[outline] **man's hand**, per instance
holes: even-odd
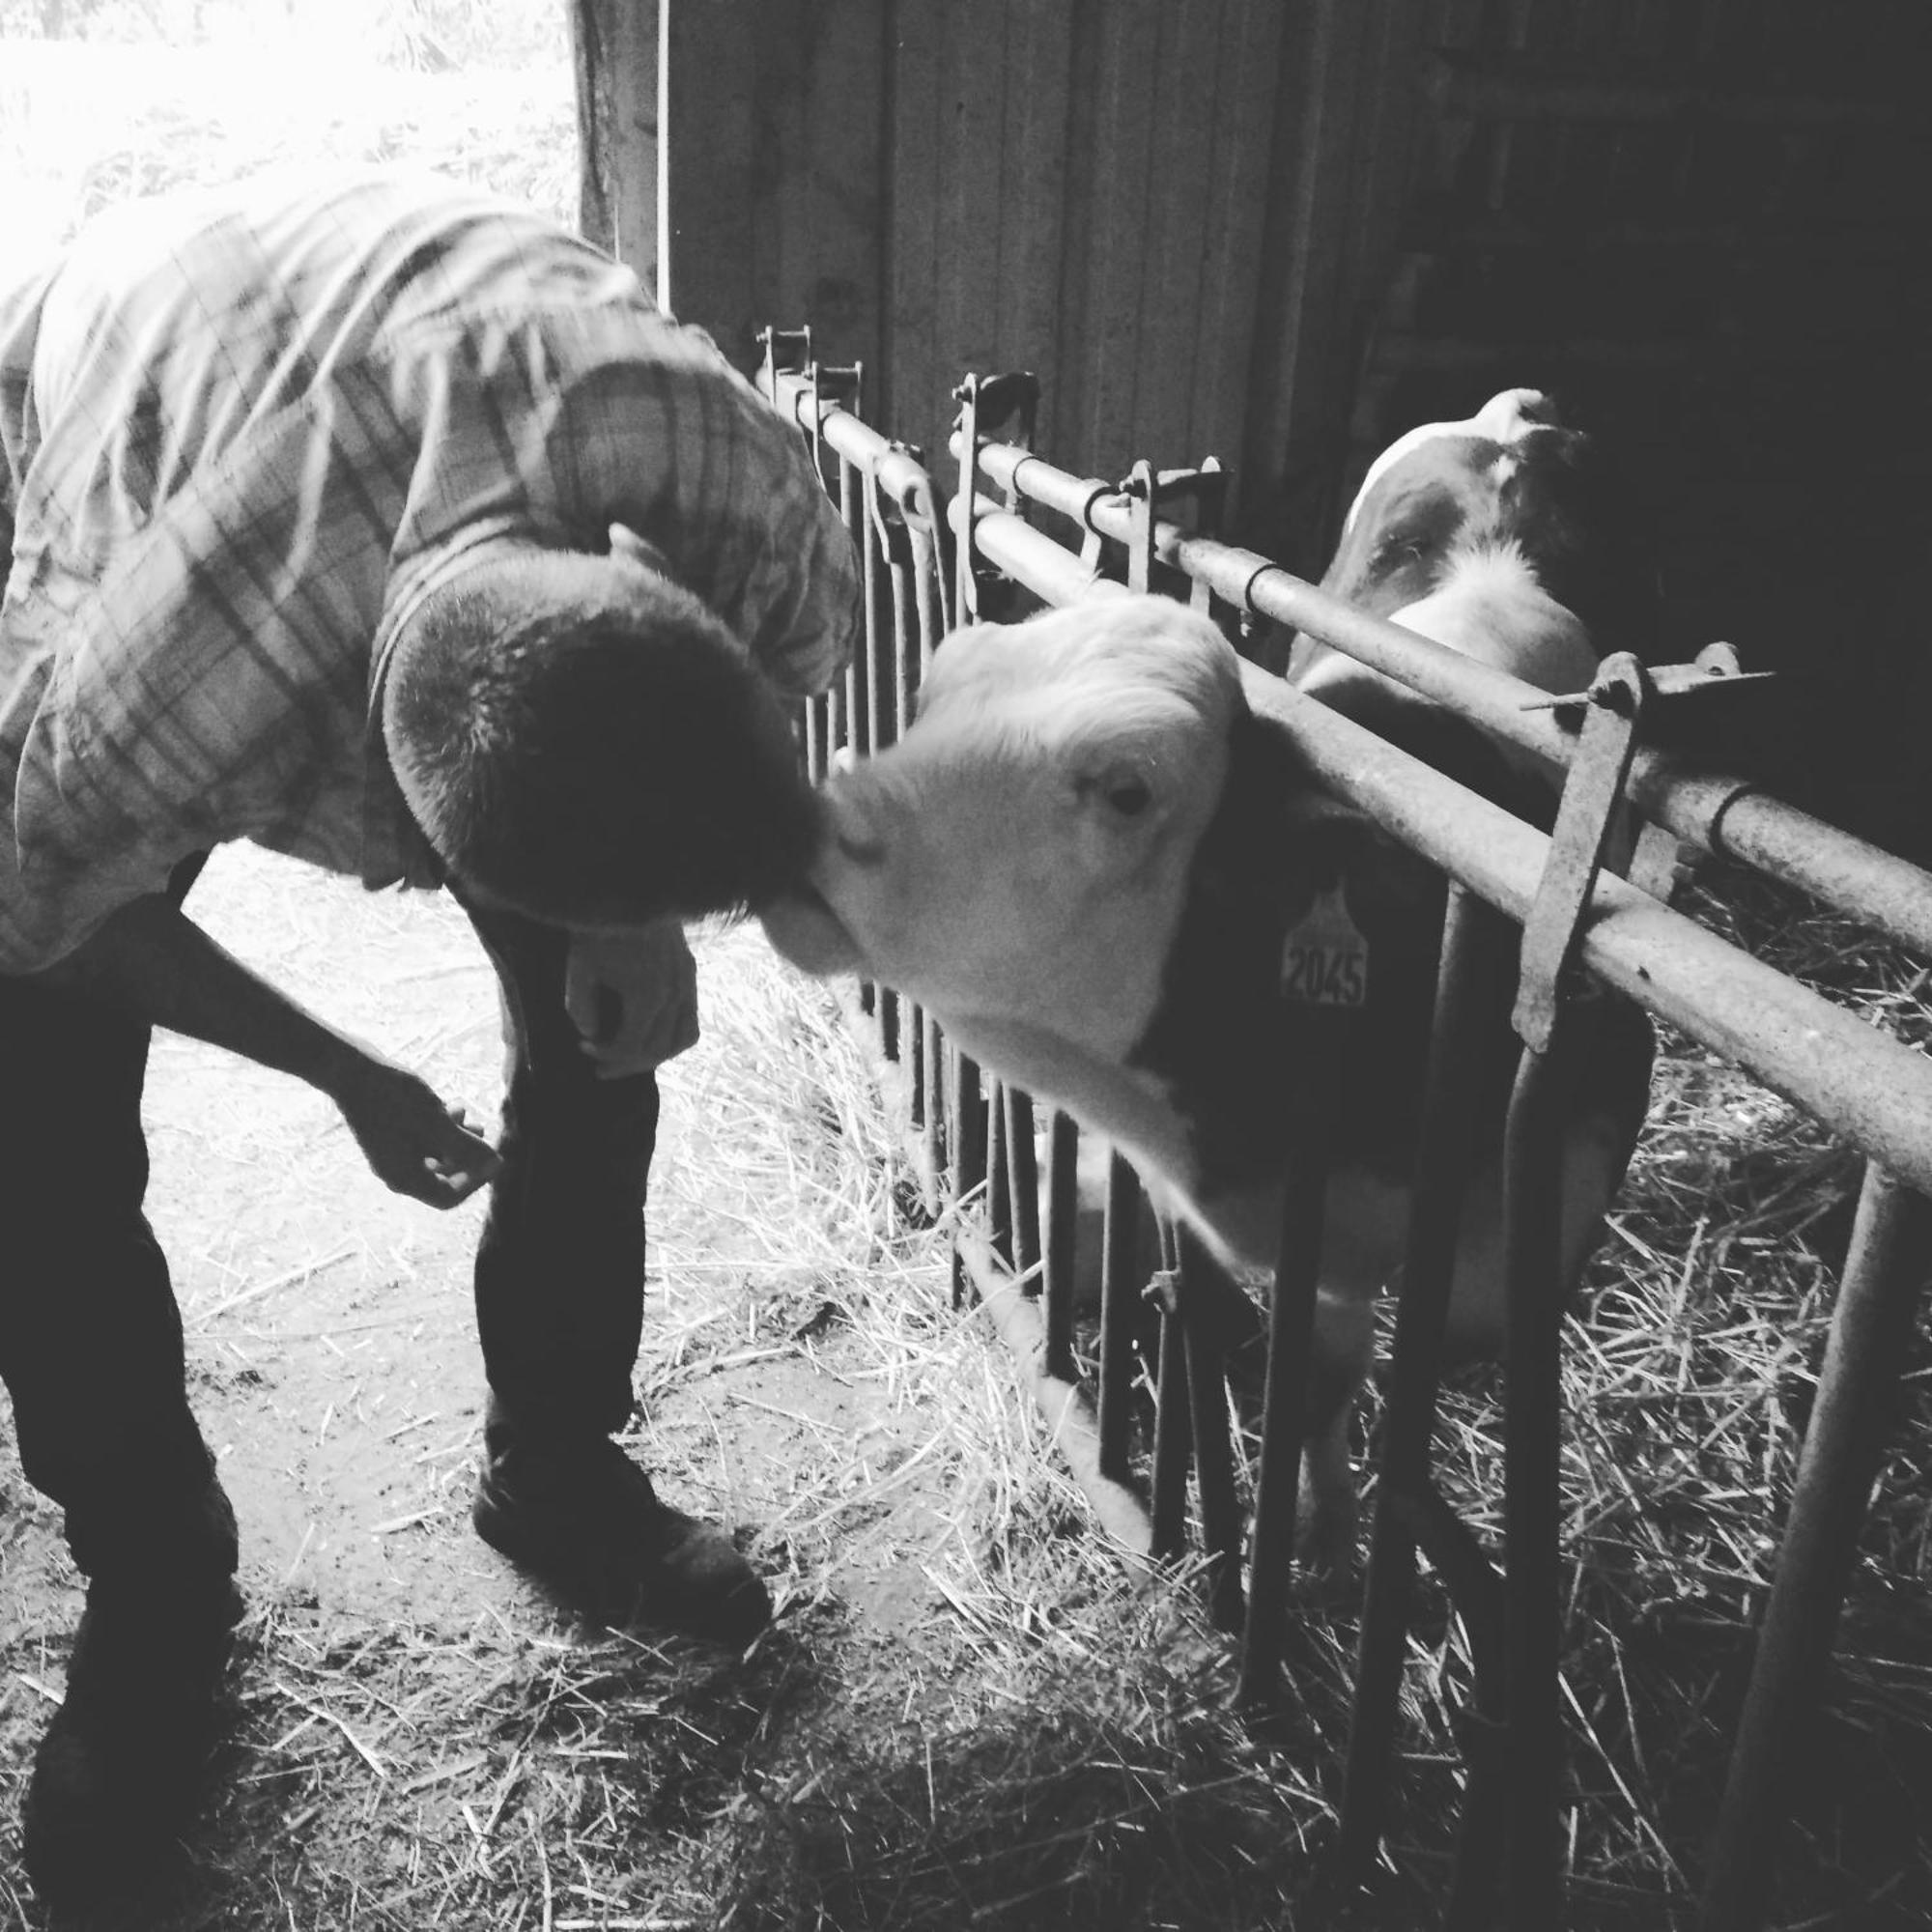
[[[566,971],[565,1007],[600,1079],[627,1078],[652,1069],[695,1045],[699,1036],[696,965],[677,919],[667,919],[622,933],[573,933]]]
[[[422,1079],[364,1049],[338,1076],[332,1094],[372,1171],[391,1189],[442,1209],[456,1206],[495,1177],[501,1162],[490,1144],[469,1128],[462,1111],[448,1109]]]
[[[43,980],[116,1006],[158,1026],[209,1042],[311,1084],[335,1101],[376,1175],[394,1190],[438,1208],[452,1208],[495,1176],[498,1157],[422,1080],[316,1017],[223,950],[176,907],[156,896],[122,907]]]

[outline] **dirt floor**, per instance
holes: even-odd
[[[842,1928],[1271,1926],[1327,1808],[1302,1766],[1261,1749],[1233,1717],[1233,1645],[1207,1632],[1188,1577],[1144,1592],[1107,1552],[985,1322],[952,1308],[946,1236],[924,1216],[839,1000],[779,963],[753,926],[696,936],[705,1038],[666,1069],[633,1451],[676,1503],[737,1525],[778,1600],[776,1625],[741,1657],[696,1641],[582,1626],[477,1540],[469,1525],[482,1392],[468,1277],[481,1202],[442,1215],[384,1191],[328,1106],[306,1089],[174,1037],[156,1039],[148,1091],[152,1218],[176,1269],[196,1406],[239,1512],[247,1609],[230,1674],[227,1721],[197,1832],[161,1886],[89,1920],[48,1916],[20,1876],[16,1810],[83,1599],[52,1512],[21,1480],[8,1424],[0,1433],[0,1927],[29,1932],[350,1932],[350,1928]],[[371,894],[245,847],[217,853],[188,905],[218,939],[336,1023],[426,1073],[446,1098],[493,1121],[500,1058],[493,976],[459,911],[439,897]]]
[[[478,1821],[502,1808],[500,1753],[466,1735],[465,1708],[487,1711],[494,1681],[549,1657],[597,1658],[623,1640],[577,1627],[474,1537],[468,1520],[482,1393],[467,1273],[480,1205],[440,1215],[384,1191],[328,1107],[304,1088],[168,1037],[153,1055],[148,1113],[155,1162],[152,1217],[176,1267],[196,1405],[240,1515],[249,1615],[234,1683],[242,1716],[236,1782],[284,1782],[327,1747],[327,1776],[294,1780],[313,1797],[290,1817],[280,1861],[289,1914],[255,1917],[210,1864],[191,1871],[169,1924],[348,1923],[301,1909],[305,1882],[329,1893],[334,1809],[386,1811],[397,1792],[430,1788]],[[704,1043],[667,1071],[636,1454],[679,1504],[745,1526],[790,1628],[836,1605],[844,1678],[893,1678],[896,1702],[917,1697],[917,1678],[892,1653],[923,1624],[958,1616],[936,1566],[958,1536],[957,1467],[838,1305],[813,1168],[752,1148],[753,1184],[709,1161],[704,1136],[741,1111],[727,1089],[789,1000],[822,1013],[825,994],[790,979],[747,929],[705,944],[705,985],[727,993]],[[190,903],[214,933],[337,1022],[429,1072],[445,1094],[493,1119],[498,1053],[494,980],[460,914],[440,899],[366,895],[261,854],[220,853]],[[82,1599],[53,1515],[20,1480],[9,1434],[0,1464],[0,1874],[17,1872],[14,1808],[34,1735],[60,1690],[66,1646]],[[357,1649],[401,1670],[404,1696],[362,1700],[369,1674],[343,1665]],[[906,1283],[942,1315],[945,1270],[936,1252]],[[1,1875],[0,1920],[38,1926],[37,1909]],[[321,1821],[321,1871],[305,1863],[301,1825]],[[1003,1362],[987,1358],[989,1399],[1009,1401]],[[796,1265],[783,1252],[786,1228],[800,1230]]]

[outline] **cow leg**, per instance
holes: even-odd
[[[1375,1337],[1374,1293],[1332,1288],[1326,1280],[1319,1295],[1297,1520],[1297,1552],[1302,1569],[1342,1581],[1351,1575],[1355,1566],[1358,1503],[1350,1440],[1358,1395],[1373,1365]]]
[[[1449,1313],[1447,1351],[1453,1360],[1499,1361],[1507,1336],[1503,1264],[1504,1222],[1500,1168],[1491,1164],[1472,1178],[1463,1211]],[[1559,1278],[1553,1289],[1568,1304],[1576,1292],[1585,1266],[1602,1238],[1605,1219],[1621,1186],[1629,1156],[1631,1138],[1626,1122],[1613,1115],[1592,1113],[1578,1117],[1566,1127],[1563,1160]]]
[[[1407,1188],[1363,1171],[1344,1170],[1331,1174],[1325,1190],[1321,1274],[1317,1303],[1298,1520],[1299,1555],[1304,1569],[1345,1579],[1355,1567],[1358,1504],[1350,1440],[1357,1399],[1374,1364],[1376,1298],[1399,1267],[1407,1223]]]

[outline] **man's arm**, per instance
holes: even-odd
[[[488,1143],[469,1131],[422,1080],[311,1014],[238,960],[166,899],[147,896],[120,909],[71,955],[38,977],[42,983],[72,990],[136,1014],[155,1025],[222,1047],[262,1065],[294,1075],[329,1096],[341,1111],[374,1173],[392,1189],[440,1208],[454,1206],[494,1177],[499,1162]]]

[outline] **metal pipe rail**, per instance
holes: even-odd
[[[1600,979],[1793,1099],[1869,1157],[1859,1227],[1836,1306],[1814,1415],[1806,1432],[1700,1902],[1703,1932],[1754,1932],[1763,1922],[1771,1867],[1762,1848],[1780,1817],[1782,1759],[1794,1714],[1819,1692],[1852,1567],[1857,1526],[1883,1459],[1885,1408],[1932,1264],[1932,1063],[1614,877],[1599,874],[1581,917],[1579,960]],[[1548,1932],[1562,1921],[1562,1890],[1556,1833],[1559,1793],[1556,1327],[1538,1318],[1519,1347],[1518,1316],[1539,1315],[1539,1285],[1551,1267],[1547,1208],[1552,1180],[1530,1171],[1538,1149],[1552,1146],[1543,1055],[1526,1050],[1508,1129],[1518,1154],[1507,1258],[1512,1333],[1506,1406],[1506,1565],[1499,1595],[1508,1654],[1501,1731],[1470,1759],[1452,1924],[1487,1917],[1500,1849],[1508,1923],[1519,1932]],[[1451,935],[1458,893],[1469,893],[1520,925],[1530,916],[1553,841],[1253,665],[1242,668],[1251,704],[1286,723],[1321,781],[1366,810],[1452,879]],[[1408,1413],[1391,1419],[1391,1447],[1404,1438],[1403,1467],[1385,1461],[1378,1509],[1341,1836],[1358,1860],[1373,1845],[1390,1753],[1413,1539],[1435,1499],[1426,1474],[1434,1393],[1427,1297],[1409,1293],[1428,1271],[1418,1265],[1402,1297],[1396,1354]],[[1016,514],[968,493],[949,507],[963,545],[1052,603],[1124,591],[1102,574],[1092,543],[1076,557]],[[1486,1563],[1477,1555],[1474,1596],[1456,1590],[1479,1650],[1496,1606]],[[1416,1180],[1435,1221],[1454,1211],[1452,1163],[1439,1159]],[[1443,1001],[1453,975],[1468,969],[1466,932],[1445,949]],[[1250,1637],[1264,1587],[1258,1521]],[[1429,1105],[1439,1110],[1453,1094],[1434,1072]],[[1083,484],[1081,520],[1091,531],[1096,500]],[[1848,839],[1861,867],[1886,857]],[[1796,839],[1808,821],[1793,811],[1784,828]]]
[[[1627,790],[1644,815],[1707,853],[1735,859],[1932,959],[1932,875],[1765,792],[1743,777],[1698,767],[1666,751],[1639,749]],[[1357,611],[1256,553],[1186,532],[1171,522],[1156,520],[1152,536],[1155,558],[1208,587],[1235,608],[1302,630],[1458,712],[1556,769],[1568,767],[1575,746],[1549,707],[1548,694],[1406,629]],[[1016,445],[981,442],[977,465],[989,481],[1060,513],[1095,534],[1127,543],[1134,536],[1134,509],[1117,485],[1066,473]],[[952,443],[964,479],[973,469],[956,435]]]
[[[1855,1527],[1883,1456],[1882,1406],[1932,1260],[1932,1064],[1617,878],[1599,875],[1584,903],[1577,952],[1587,971],[1802,1106],[1868,1156],[1866,1199],[1802,1459],[1701,1904],[1704,1932],[1750,1932],[1762,1922],[1763,1839],[1777,1824],[1779,1749],[1794,1711],[1818,1689],[1848,1577]],[[1549,1932],[1561,1922],[1557,1334],[1549,1258],[1548,1110],[1562,1105],[1555,1053],[1526,1052],[1509,1126],[1516,1151],[1508,1264],[1514,1342],[1506,1378],[1503,1574],[1434,1491],[1429,1470],[1435,1376],[1423,1248],[1458,1210],[1453,1158],[1420,1173],[1396,1353],[1342,1812],[1342,1845],[1373,1851],[1391,1754],[1415,1542],[1419,1539],[1465,1615],[1476,1662],[1476,1715],[1450,1924],[1473,1924],[1492,1910],[1498,1882],[1512,1927]],[[1194,1463],[1217,1622],[1242,1619],[1239,1530],[1220,1379],[1230,1335],[1213,1309],[1217,1271],[1164,1227],[1162,1270],[1188,1276],[1162,1319],[1150,1512],[1127,1465],[1128,1313],[1140,1299],[1131,1229],[1132,1174],[1117,1154],[1109,1164],[1098,1417],[1076,1380],[1069,1314],[1074,1133],[1054,1118],[1044,1220],[1030,1102],[948,1047],[931,1017],[873,987],[864,994],[885,1083],[904,1100],[923,1175],[956,1202],[985,1189],[984,1227],[954,1243],[955,1295],[970,1276],[1104,1526],[1133,1571],[1182,1549],[1188,1463]],[[1258,554],[1187,533],[1156,512],[1192,475],[1136,469],[1138,492],[1058,470],[1020,447],[953,439],[968,484],[946,510],[959,537],[958,621],[977,560],[1057,603],[1124,589],[1099,568],[1103,541],[1124,544],[1130,582],[1162,564],[1192,581],[1193,595],[1307,630],[1566,773],[1588,769],[1543,693],[1338,602]],[[865,562],[865,645],[843,688],[809,710],[809,748],[876,751],[907,726],[911,697],[950,622],[939,498],[917,455],[859,420],[859,370],[780,370],[767,353],[766,395],[810,439]],[[1250,703],[1290,729],[1321,783],[1362,808],[1451,879],[1441,1001],[1480,967],[1473,939],[1524,923],[1545,886],[1552,840],[1251,665],[1243,668]],[[1689,843],[1736,859],[1932,957],[1932,877],[1726,775],[1639,748],[1627,791],[1644,814]],[[1240,1695],[1261,1704],[1275,1689],[1292,1550],[1304,1351],[1319,1262],[1322,1149],[1311,1145],[1285,1204],[1271,1312],[1263,1462],[1251,1521]],[[1080,555],[1029,524],[1022,498],[1058,511],[1084,532]],[[1438,1142],[1455,1142],[1454,1070],[1433,1068]],[[1339,1078],[1340,1058],[1324,1054],[1306,1079]],[[1008,506],[979,497],[980,471],[1007,493]]]
[[[1581,961],[1608,985],[1748,1071],[1920,1190],[1932,1193],[1932,1062],[1616,877],[1599,878],[1581,942]],[[1530,911],[1549,843],[1548,837],[1269,674],[1249,666],[1249,702],[1285,722],[1317,777],[1520,924]],[[1024,520],[980,498],[975,506],[975,543],[985,555],[1050,603],[1120,589]],[[966,508],[963,497],[950,506],[956,523]]]

